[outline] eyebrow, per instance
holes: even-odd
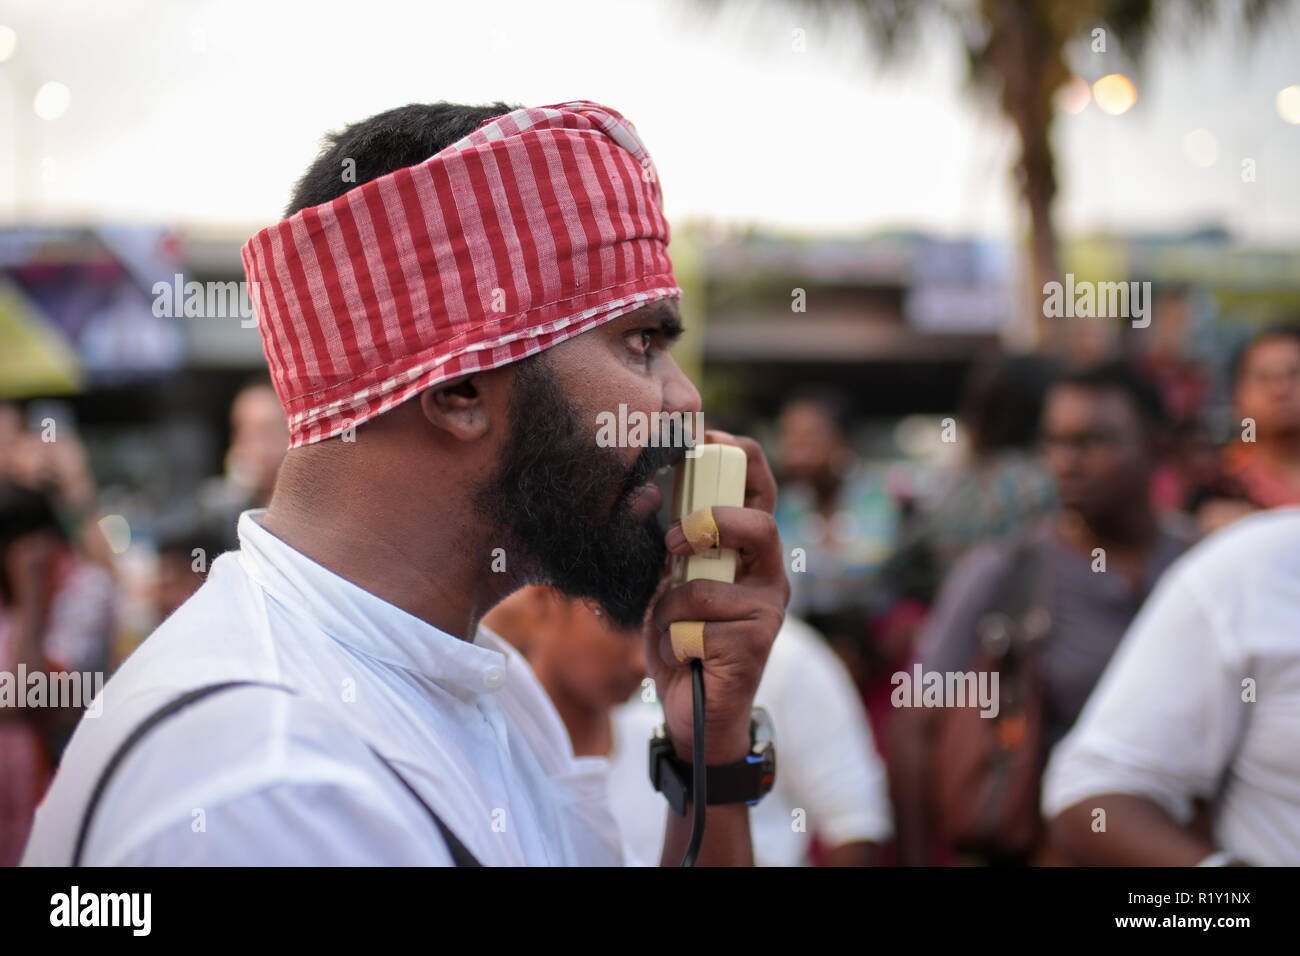
[[[657,319],[659,323],[659,332],[672,341],[678,339],[684,331],[684,327],[678,314],[665,304],[661,303],[652,307],[648,310],[647,319]]]

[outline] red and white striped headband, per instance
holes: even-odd
[[[260,231],[243,246],[242,257],[275,389],[288,416],[292,448],[331,438],[443,382],[520,360],[656,300],[680,295],[667,251],[669,232],[654,164],[632,124],[611,108],[587,101],[574,101],[501,115],[418,165],[395,171]]]

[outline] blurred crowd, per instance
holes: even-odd
[[[1111,862],[1104,844],[1073,838],[1067,811],[1092,795],[1086,779],[1099,760],[1079,724],[1104,673],[1162,576],[1198,540],[1259,511],[1300,504],[1300,326],[1278,326],[1258,333],[1220,370],[1228,379],[1234,430],[1226,442],[1211,420],[1206,375],[1190,368],[1117,360],[1070,366],[1036,355],[1000,356],[980,365],[969,379],[964,407],[933,425],[935,455],[926,460],[866,457],[856,441],[861,410],[850,395],[814,386],[785,396],[766,450],[782,484],[776,511],[793,595],[756,700],[772,714],[781,751],[776,790],[752,811],[755,859],[769,865],[1013,864]],[[85,448],[71,429],[51,436],[15,406],[0,406],[0,672],[111,672],[138,639],[194,593],[216,554],[239,547],[233,532],[239,512],[267,504],[288,439],[283,413],[270,385],[255,382],[240,390],[231,407],[231,442],[223,471],[156,528],[146,569],[125,568],[101,514]],[[609,758],[613,808],[639,863],[657,863],[664,807],[645,779],[645,742],[662,718],[636,636],[620,632],[596,606],[530,586],[498,606],[484,623],[525,653],[570,733],[575,755]],[[33,814],[79,713],[63,708],[20,709],[0,706],[0,864],[18,861]],[[1171,764],[1161,781],[1166,816],[1189,833],[1214,831],[1215,789],[1242,752],[1229,742],[1191,786]],[[997,673],[991,718],[975,709],[926,704],[913,676]],[[1130,699],[1116,691],[1095,706],[1099,723]],[[1142,706],[1160,708],[1159,682],[1147,682]],[[1181,665],[1193,671],[1209,662],[1191,653]],[[1145,793],[1139,780],[1123,792]]]

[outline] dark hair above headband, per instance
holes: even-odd
[[[304,209],[334,200],[355,187],[398,170],[418,164],[472,132],[485,121],[520,108],[499,102],[486,106],[472,106],[440,102],[432,104],[411,104],[386,111],[348,126],[341,131],[327,134],[320,153],[296,185],[285,213],[285,219]],[[354,175],[344,179],[345,163],[349,159],[355,164]]]
[[[1128,361],[1116,360],[1072,370],[1061,376],[1055,384],[1096,390],[1110,389],[1122,392],[1127,395],[1145,426],[1152,429],[1159,429],[1168,425],[1168,415],[1162,395],[1156,384],[1144,373]]]

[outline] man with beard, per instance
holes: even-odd
[[[773,519],[774,481],[756,443],[715,432],[709,438],[742,446],[749,460],[745,507],[713,509],[713,544],[740,553],[737,581],[664,586],[667,555],[693,552],[679,524],[665,533],[654,521],[662,496],[649,480],[684,448],[601,448],[595,439],[599,414],[622,406],[647,415],[697,412],[700,398],[667,351],[681,327],[657,175],[633,126],[607,106],[581,101],[536,108],[408,105],[338,133],[300,183],[286,220],[253,237],[243,250],[272,379],[290,422],[290,446],[268,509],[245,512],[239,520],[240,550],[215,560],[205,585],[142,645],[105,688],[102,719],[82,722],[37,820],[24,862],[59,864],[622,864],[625,856],[606,798],[603,764],[575,757],[559,716],[521,656],[478,623],[487,610],[524,583],[543,582],[602,604],[616,622],[642,625],[649,666],[664,702],[666,733],[680,761],[692,759],[691,671],[671,654],[670,625],[703,620],[708,764],[734,764],[751,752],[751,703],[789,594]],[[752,864],[747,805],[710,804],[700,864]],[[689,839],[690,812],[669,822],[662,861],[679,862]]]

